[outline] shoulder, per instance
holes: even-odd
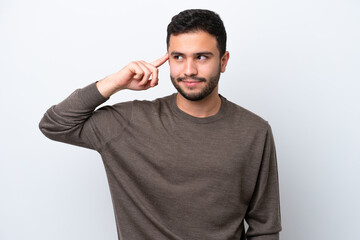
[[[172,105],[171,104],[172,99],[174,99],[174,94],[168,96],[166,96],[152,100],[136,100],[121,102],[111,105],[107,105],[100,108],[96,111],[107,112],[119,113],[126,112],[139,111],[152,112],[156,109],[159,109],[168,106]]]
[[[171,95],[166,96],[154,99],[155,100],[134,100],[133,103],[138,106],[145,107],[158,107],[158,106],[170,104],[170,103],[173,99],[175,94],[171,94]]]
[[[143,112],[149,114],[157,114],[155,115],[163,114],[170,111],[172,107],[172,104],[175,98],[175,94],[171,94],[171,95],[166,96],[152,100],[137,100],[133,101],[134,109],[134,111],[139,112]]]
[[[234,124],[236,126],[250,130],[251,129],[256,130],[254,129],[259,130],[267,132],[270,127],[269,123],[267,121],[257,114],[231,101],[230,101],[223,97],[227,106],[227,113],[226,115],[228,120]]]

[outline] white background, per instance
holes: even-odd
[[[0,240],[7,240],[100,240],[117,240],[111,199],[104,169],[99,154],[93,151],[48,140],[38,129],[38,123],[46,110],[66,97],[73,91],[118,70],[132,60],[154,61],[165,53],[166,28],[172,16],[187,8],[207,8],[218,12],[224,21],[228,34],[228,49],[231,55],[227,70],[221,77],[220,93],[230,100],[256,113],[269,121],[272,126],[277,147],[281,193],[281,203],[283,230],[280,238],[290,240],[360,240],[360,195],[359,190],[360,174],[360,126],[360,83],[360,2],[356,0],[290,0],[190,1],[52,0],[1,0],[0,5],[0,168]],[[134,99],[152,99],[173,93],[174,89],[169,80],[169,68],[166,64],[160,68],[160,83],[158,87],[144,92],[122,92],[111,98],[107,104]]]

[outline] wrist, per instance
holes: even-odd
[[[112,76],[113,75],[109,75],[96,83],[96,85],[100,93],[106,98],[108,98],[115,93],[123,89],[117,85]]]

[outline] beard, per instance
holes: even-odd
[[[220,68],[216,75],[209,77],[208,79],[194,76],[186,77],[179,77],[175,79],[174,77],[170,75],[171,80],[174,86],[181,95],[188,100],[193,101],[198,101],[203,99],[210,95],[214,90],[217,86],[220,78]],[[182,88],[179,83],[185,80],[190,80],[190,79],[201,82],[205,82],[207,84],[198,92],[196,92],[192,93],[191,91],[186,91],[186,87]],[[191,86],[187,89],[192,90]]]

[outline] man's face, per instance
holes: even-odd
[[[217,87],[221,72],[224,72],[229,55],[227,51],[221,59],[217,44],[216,38],[208,33],[203,31],[196,31],[198,32],[193,32],[176,35],[171,35],[168,50],[169,55],[170,75],[173,84],[180,94],[185,98],[192,101],[200,100],[211,94]]]

